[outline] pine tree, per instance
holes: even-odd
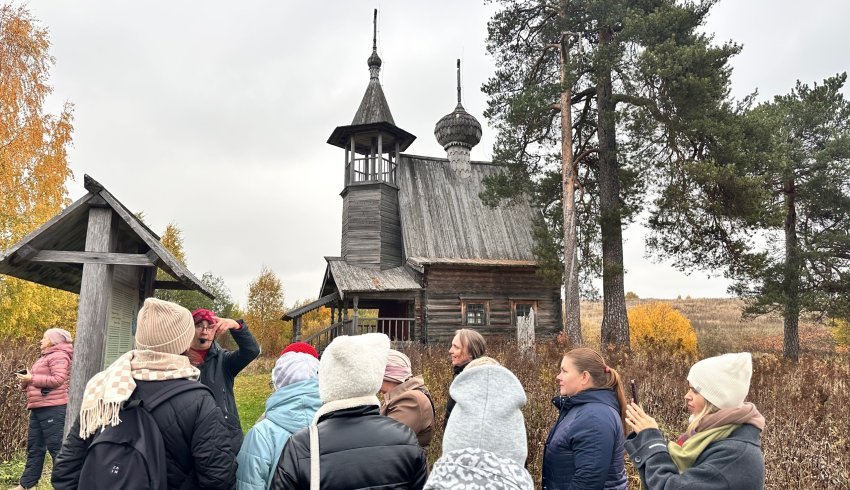
[[[555,210],[562,209],[566,161],[573,160],[579,190],[576,205],[578,252],[583,277],[602,273],[603,284],[602,342],[627,348],[629,341],[623,282],[624,275],[622,229],[640,209],[653,172],[686,157],[679,153],[681,140],[699,134],[714,113],[726,111],[729,72],[728,59],[740,50],[735,44],[713,45],[711,37],[698,31],[715,1],[700,2],[600,0],[577,2],[543,0],[505,1],[488,25],[488,49],[497,61],[498,70],[483,88],[490,98],[486,114],[499,131],[493,159],[509,167],[502,176],[488,180],[487,202],[515,198],[521,191],[532,195],[543,210],[550,237],[563,237],[564,220]],[[572,155],[563,155],[562,121],[564,92],[573,106]],[[555,256],[570,257],[570,252],[550,243],[539,245],[545,265]],[[560,47],[566,42],[570,54],[566,62]],[[601,267],[594,257],[601,252]]]

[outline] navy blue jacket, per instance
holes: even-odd
[[[542,486],[544,490],[601,490],[624,490],[628,487],[624,464],[624,434],[616,394],[610,389],[591,389],[583,391],[572,397],[555,397],[552,402],[559,410],[559,416],[547,439],[544,451]]]

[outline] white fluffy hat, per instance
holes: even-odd
[[[322,354],[319,366],[319,391],[321,400],[325,403],[345,399],[372,396],[376,395],[382,384],[390,346],[390,340],[386,335],[378,333],[369,333],[360,335],[335,337]]]
[[[730,353],[704,359],[694,364],[690,369],[687,379],[694,390],[719,409],[741,407],[748,393],[752,374],[752,355],[748,352]]]

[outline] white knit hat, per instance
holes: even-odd
[[[136,348],[142,350],[150,350],[163,353],[181,354],[188,350],[195,333],[195,326],[191,313],[185,308],[175,303],[161,300],[152,297],[146,299],[143,306],[138,312],[135,340]]]
[[[277,390],[294,383],[317,378],[318,374],[319,362],[317,358],[310,354],[299,352],[288,352],[283,354],[278,358],[272,371],[272,381],[275,389]]]
[[[687,379],[694,390],[705,398],[710,403],[720,409],[741,407],[748,393],[752,372],[752,355],[748,352],[730,353],[704,359],[694,364],[690,369]]]
[[[386,335],[378,333],[335,337],[322,354],[319,366],[319,391],[321,400],[325,403],[344,399],[373,396],[378,393],[382,384],[390,343],[389,339]]]

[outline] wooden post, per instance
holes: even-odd
[[[358,303],[359,297],[355,295],[353,298],[353,315],[351,327],[350,335],[356,335],[358,324],[359,315],[358,308]]]
[[[351,136],[350,141],[350,173],[351,171],[349,183],[352,184],[356,182],[356,152],[355,141],[354,136]]]
[[[399,143],[397,140],[395,143],[395,164],[392,170],[392,183],[395,184],[397,180],[396,168],[400,163],[400,148]]]
[[[79,300],[78,315],[68,403],[64,433],[66,436],[74,421],[78,416],[85,386],[89,379],[103,369],[104,352],[106,341],[106,333],[111,297],[114,266],[87,262],[83,267]],[[99,252],[114,252],[117,244],[117,222],[115,214],[110,207],[91,207],[89,211],[85,250]]]
[[[378,152],[375,156],[375,160],[379,167],[375,169],[375,173],[382,175],[376,180],[385,180],[383,175],[384,171],[384,135],[378,132]]]
[[[301,317],[300,315],[293,318],[293,342],[297,342],[301,341]]]
[[[349,165],[351,165],[350,151],[348,147],[346,147],[345,152],[345,160],[344,183],[344,187],[349,184],[349,176],[350,174]]]

